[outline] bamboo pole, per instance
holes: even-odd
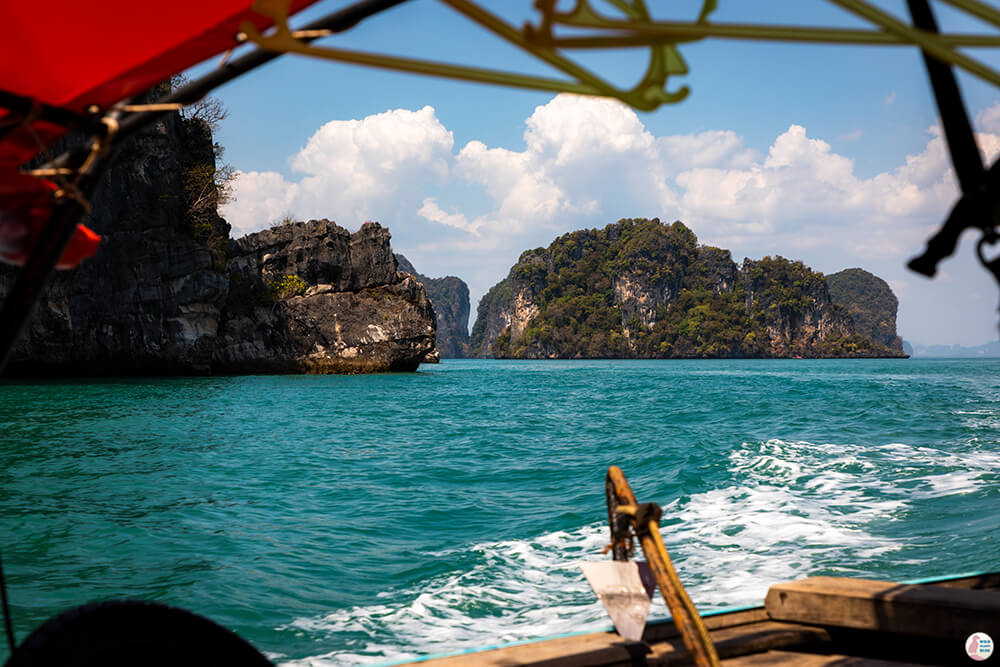
[[[700,616],[686,592],[676,573],[659,531],[660,508],[654,504],[640,506],[636,501],[635,496],[622,471],[616,466],[610,466],[605,483],[614,494],[618,505],[617,512],[633,516],[636,532],[645,556],[656,579],[658,587],[666,602],[676,626],[680,632],[683,642],[692,656],[696,667],[719,667],[719,659],[707,630]]]

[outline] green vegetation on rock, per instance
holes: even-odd
[[[219,99],[211,96],[185,107],[180,117],[182,144],[180,171],[182,196],[187,230],[193,239],[203,245],[212,254],[215,271],[224,272],[228,252],[230,225],[218,214],[218,208],[231,200],[235,174],[234,168],[224,160],[224,147],[213,139],[221,123],[228,116],[228,111]],[[183,86],[188,81],[181,75],[177,75],[161,87],[158,94],[166,94],[172,88]]]
[[[902,341],[896,334],[896,316],[898,305],[898,300],[887,283],[882,279],[860,268],[850,268],[826,277],[830,296],[834,303],[843,306],[850,315],[859,332],[877,342],[902,352]]]
[[[519,358],[696,358],[802,356],[899,356],[883,343],[874,342],[854,326],[846,310],[831,303],[824,276],[795,261],[776,256],[745,262],[741,271],[727,250],[699,245],[693,232],[680,222],[665,224],[656,219],[625,219],[601,229],[584,230],[560,236],[548,247],[524,252],[508,276],[482,299],[472,337],[474,355]]]
[[[268,287],[276,299],[285,299],[304,294],[308,286],[307,282],[296,275],[286,275],[269,282]]]

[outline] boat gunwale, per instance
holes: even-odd
[[[564,633],[504,643],[422,655],[414,658],[401,658],[386,662],[372,663],[371,667],[395,667],[475,654],[538,643],[581,636],[616,632],[612,624],[602,627]],[[996,577],[1000,583],[1000,570],[992,571],[971,572],[904,580],[898,583],[905,585],[929,585],[954,584],[968,579],[971,583],[975,580],[987,577]],[[726,607],[701,614],[704,619],[726,615],[734,615],[744,612],[764,611],[764,605],[758,605]],[[674,623],[670,615],[651,619],[647,623],[647,629],[661,629]],[[668,636],[661,636],[653,641],[661,641]]]

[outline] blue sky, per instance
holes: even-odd
[[[968,239],[933,282],[907,271],[904,266],[951,207],[956,193],[940,137],[934,132],[937,117],[918,51],[912,48],[797,45],[708,40],[680,48],[691,72],[667,87],[691,86],[689,99],[645,114],[608,101],[464,83],[287,56],[217,91],[230,112],[218,135],[230,163],[240,171],[235,201],[223,211],[237,235],[266,227],[286,212],[300,219],[327,217],[352,230],[370,218],[391,228],[394,246],[428,276],[457,275],[469,283],[474,302],[505,275],[520,253],[574,229],[600,227],[626,216],[683,220],[703,242],[731,249],[735,260],[778,254],[800,260],[825,273],[859,265],[887,279],[901,300],[898,329],[905,339],[923,343],[977,344],[997,338],[998,290],[975,260]],[[555,76],[553,72],[434,0],[412,0],[325,44]],[[865,27],[864,23],[824,0],[721,0],[712,20]],[[963,93],[987,154],[1000,150],[1000,90],[961,74]],[[645,70],[644,53],[617,52],[571,55],[623,86],[636,82]],[[993,29],[935,3],[944,30],[997,34]],[[702,3],[689,0],[650,0],[654,13],[669,18],[695,17]],[[535,17],[529,0],[481,3],[518,25]],[[348,3],[326,1],[300,16],[299,23]],[[967,52],[1000,68],[1000,48]],[[875,3],[900,17],[906,17],[904,0]]]

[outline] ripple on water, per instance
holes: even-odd
[[[187,378],[4,384],[0,408],[5,466],[0,468],[0,533],[19,635],[65,607],[107,596],[147,597],[186,606],[233,628],[285,664],[314,665],[369,662],[606,626],[607,620],[577,571],[578,560],[598,558],[605,541],[603,475],[612,462],[623,467],[640,499],[663,504],[665,540],[696,603],[704,610],[759,602],[769,583],[819,573],[898,579],[1000,567],[1000,523],[994,510],[1000,481],[1000,363],[896,361],[522,362],[451,361],[415,374],[344,377]]]

